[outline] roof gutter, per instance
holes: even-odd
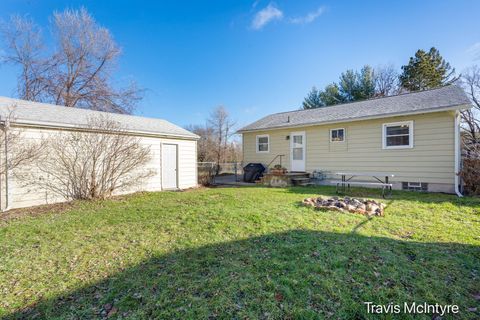
[[[74,125],[62,123],[55,122],[37,121],[33,121],[24,119],[20,119],[16,118],[14,122],[18,125],[21,125],[31,127],[45,128],[64,129],[87,131],[94,131],[96,130],[91,130],[80,125]],[[152,137],[175,138],[193,140],[197,140],[201,138],[197,135],[185,135],[179,134],[159,133],[148,131],[137,130],[133,130],[125,129],[125,132],[128,133]]]
[[[379,119],[400,116],[405,116],[422,114],[440,112],[445,111],[449,111],[466,109],[470,109],[472,106],[468,104],[463,104],[459,105],[455,105],[446,107],[441,107],[433,109],[426,110],[422,110],[411,112],[403,112],[383,114],[374,116],[369,116],[354,118],[341,119],[333,121],[318,122],[314,122],[302,124],[294,125],[290,125],[274,126],[265,128],[253,129],[241,129],[236,132],[238,133],[242,133],[262,131],[279,129],[283,129],[314,126],[323,125],[335,124],[340,123],[361,121]]]
[[[463,195],[460,191],[460,179],[459,175],[460,171],[461,153],[460,146],[460,138],[461,140],[460,133],[460,112],[456,111],[455,115],[455,119],[454,123],[455,127],[455,141],[454,145],[455,149],[455,173],[454,171],[455,177],[454,175],[455,192],[458,197],[463,197]]]

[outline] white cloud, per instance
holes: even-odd
[[[480,42],[477,42],[471,46],[466,50],[467,54],[471,55],[473,58],[473,60],[480,60]]]
[[[310,12],[306,15],[305,16],[297,17],[289,19],[290,23],[297,24],[306,24],[310,23],[314,21],[325,12],[325,7],[319,7],[317,10]]]
[[[267,24],[275,20],[281,20],[283,17],[283,12],[274,5],[275,4],[270,3],[268,6],[261,10],[256,13],[252,22],[251,27],[256,30],[260,30],[261,29]]]

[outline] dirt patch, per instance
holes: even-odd
[[[78,207],[80,203],[89,203],[95,206],[96,205],[102,206],[105,201],[124,202],[134,196],[138,196],[144,194],[148,194],[153,192],[140,191],[133,193],[113,196],[104,200],[93,200],[73,201],[51,204],[42,205],[23,208],[13,209],[6,212],[0,212],[0,225],[13,220],[21,219],[27,217],[33,217],[51,213],[58,214],[69,211]],[[194,187],[192,188],[178,190],[175,192],[190,192],[202,189],[210,189],[207,187]],[[164,190],[159,192],[165,192]]]
[[[42,215],[48,213],[62,213],[72,209],[76,206],[76,202],[72,201],[71,202],[67,202],[51,204],[30,207],[24,208],[12,209],[6,212],[0,214],[0,222],[2,223],[27,217],[32,217]]]
[[[127,201],[131,196],[138,195],[149,192],[137,192],[135,193],[122,195],[118,195],[108,198],[104,200],[94,200],[72,201],[50,204],[29,207],[23,208],[12,209],[6,212],[0,213],[0,224],[14,220],[21,219],[27,217],[33,217],[51,213],[58,214],[63,213],[69,211],[78,207],[80,203],[88,203],[100,205],[105,201],[114,201],[118,202]]]

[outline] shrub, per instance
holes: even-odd
[[[32,177],[31,182],[67,199],[103,199],[109,197],[116,191],[131,190],[131,188],[142,183],[145,179],[153,174],[152,170],[148,170],[144,167],[151,159],[149,147],[142,146],[138,137],[129,135],[119,123],[108,118],[108,116],[89,119],[87,128],[80,128],[76,131],[62,132],[47,140],[46,147],[40,161],[37,161],[37,168],[41,173],[40,177]]]
[[[463,159],[463,164],[462,169],[459,174],[462,179],[464,184],[464,188],[465,192],[469,195],[480,195],[480,159],[471,158]]]
[[[216,171],[217,173],[217,168],[218,166],[213,163],[207,163],[204,165],[202,165],[198,167],[198,182],[200,185],[207,186],[211,185],[215,176]]]

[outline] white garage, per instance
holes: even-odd
[[[142,145],[148,146],[151,153],[147,167],[153,173],[141,185],[121,193],[127,193],[139,191],[154,191],[183,189],[197,186],[197,144],[198,136],[165,120],[145,117],[107,113],[76,108],[72,108],[8,98],[0,96],[0,123],[10,116],[10,130],[17,130],[27,139],[33,141],[43,139],[61,131],[88,130],[88,122],[92,117],[108,115],[109,118],[122,125],[126,134],[137,137]],[[0,209],[3,210],[64,201],[69,199],[63,199],[48,190],[33,186],[28,186],[15,180],[15,174],[6,170],[6,174],[0,175]],[[0,146],[0,159],[5,159],[6,146]],[[0,165],[4,165],[4,160]]]

